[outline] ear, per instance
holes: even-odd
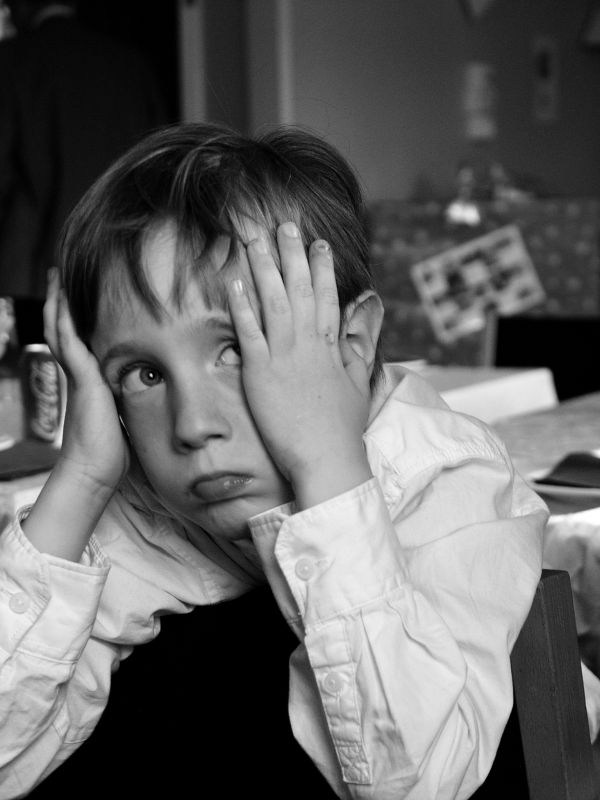
[[[353,351],[362,359],[366,366],[370,377],[372,373],[377,345],[381,330],[384,312],[383,305],[379,295],[372,290],[366,290],[348,305],[344,312],[340,332],[340,338],[346,339]]]

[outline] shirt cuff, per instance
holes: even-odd
[[[26,515],[23,511],[4,531],[0,537],[0,650],[9,655],[19,648],[49,659],[72,661],[78,657],[87,640],[95,618],[102,590],[111,565],[93,536],[79,564],[39,552],[31,543],[20,526],[20,520]]]
[[[274,543],[274,556],[291,591],[306,628],[326,623],[333,618],[392,593],[403,584],[405,577],[401,552],[378,480],[372,478],[358,487],[318,505],[294,514],[286,507],[268,512],[251,521],[255,540],[278,531]]]

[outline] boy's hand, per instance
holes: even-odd
[[[60,288],[57,271],[50,274],[47,298],[44,308],[45,338],[53,354],[64,370],[67,378],[67,404],[61,452],[58,460],[31,510],[23,522],[23,529],[32,544],[40,551],[75,562],[79,561],[93,531],[128,466],[129,456],[112,393],[103,379],[96,359],[76,334],[64,295]]]
[[[45,338],[53,354],[66,374],[68,388],[63,441],[58,465],[62,471],[76,476],[83,486],[87,481],[92,486],[112,493],[121,480],[128,467],[129,454],[113,396],[101,374],[97,360],[76,334],[65,296],[60,287],[58,273],[53,270],[50,275],[46,302],[44,308]]]
[[[259,323],[242,282],[234,281],[229,296],[230,308],[240,345],[244,386],[250,408],[265,444],[281,472],[292,484],[299,508],[309,507],[355,487],[372,476],[361,438],[368,418],[370,397],[368,369],[345,339],[339,340],[340,312],[330,248],[323,240],[312,244],[308,261],[296,226],[286,222],[277,232],[282,271],[280,275],[266,239],[255,240],[248,245],[247,252],[261,308],[264,330]]]

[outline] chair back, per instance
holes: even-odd
[[[473,796],[473,800],[509,795],[517,800],[600,800],[600,743],[593,748],[590,739],[569,573],[561,570],[543,570],[530,612],[512,651],[511,658],[515,703],[493,766],[486,781]]]

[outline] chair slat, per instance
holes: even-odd
[[[600,781],[590,741],[570,581],[567,571],[544,570],[530,612],[513,650],[511,657],[516,707],[529,788],[529,800],[596,800],[600,795]]]

